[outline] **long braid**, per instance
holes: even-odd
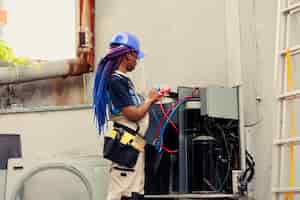
[[[116,70],[120,63],[124,55],[129,52],[133,50],[125,46],[117,46],[119,47],[112,48],[105,57],[101,59],[97,66],[95,75],[93,93],[93,104],[94,114],[99,132],[100,134],[104,132],[104,127],[107,121],[107,118],[106,107],[109,101],[107,91],[107,82],[110,77],[115,70]]]

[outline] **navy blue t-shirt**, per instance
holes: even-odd
[[[119,73],[115,72],[108,81],[108,87],[109,105],[110,111],[112,115],[116,115],[119,114],[124,107],[135,105],[140,105],[141,103],[140,99],[136,92],[133,84],[131,80],[127,77]]]

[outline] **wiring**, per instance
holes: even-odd
[[[179,131],[174,122],[171,120],[176,111],[184,102],[190,98],[192,97],[188,96],[181,99],[178,99],[166,112],[161,103],[160,108],[163,114],[163,116],[159,123],[157,130],[157,138],[159,141],[156,145],[157,150],[160,152],[163,150],[167,152],[168,153],[173,154],[178,152],[178,150],[171,150],[164,146],[163,143],[163,139],[165,130],[169,122],[171,124],[178,134],[179,134]]]
[[[171,106],[167,111],[167,113],[161,104],[160,107],[160,108],[163,114],[162,120],[161,118],[160,120],[156,112],[152,109],[151,108],[151,113],[152,113],[155,120],[158,125],[157,133],[157,137],[159,140],[161,136],[160,135],[160,130],[163,125],[163,120],[167,119],[168,118],[168,114],[171,112],[174,107],[174,105]],[[168,153],[173,154],[178,152],[178,150],[171,150],[164,146],[162,143],[158,142],[157,145],[157,149],[160,150],[158,149],[163,149],[164,151]],[[174,123],[174,127],[175,127],[177,131],[178,129],[175,125]]]
[[[246,181],[247,183],[251,182],[252,178],[253,179],[255,172],[255,162],[253,157],[246,149],[246,163],[248,167],[244,172],[241,177],[242,182],[243,181]]]
[[[160,122],[160,120],[158,116],[155,111],[151,108],[150,110],[154,119],[157,124],[161,123]]]
[[[163,106],[162,102],[160,102],[160,108],[163,114],[164,119],[167,119],[168,115],[167,115]],[[170,120],[170,123],[176,131],[176,133],[179,133],[179,130],[176,126],[172,120]]]
[[[161,128],[163,127],[163,123],[165,119],[164,118],[166,115],[166,119],[168,117],[170,113],[173,109],[178,103],[180,101],[176,101],[176,103],[171,106],[167,111],[166,113],[160,121],[157,131],[157,136],[158,140],[161,136],[160,133],[161,135]]]
[[[251,124],[245,124],[244,127],[253,127],[261,123],[262,121],[262,119],[259,120]]]
[[[163,145],[161,145],[162,150],[164,150],[166,152],[170,154],[174,154],[178,152],[178,150],[171,150],[167,148]]]
[[[173,106],[169,109],[167,113],[168,117],[165,121],[162,127],[161,128],[159,134],[160,132],[160,145],[164,144],[163,143],[163,138],[165,130],[169,122],[179,107],[189,99],[193,97],[190,96],[186,96],[188,97],[184,97],[183,99],[180,99],[176,102],[178,102],[173,109]],[[163,148],[159,148],[159,151],[163,150],[161,149]],[[162,120],[161,123],[163,120],[162,118]]]
[[[228,161],[227,159],[228,165],[227,172],[221,185],[218,189],[217,191],[221,192],[223,189],[228,179],[230,174],[231,164],[231,154],[229,150],[228,143],[226,138],[225,133],[222,127],[218,124],[216,124],[216,126],[220,131],[222,135],[224,142],[226,152]]]
[[[172,105],[164,115],[159,124],[157,131],[157,137],[159,140],[159,142],[157,144],[157,149],[160,153],[162,149],[163,150],[167,152],[168,153],[173,154],[178,152],[178,150],[171,150],[165,147],[161,141],[161,138],[163,138],[163,135],[161,135],[161,130],[163,126],[163,121],[167,119],[169,114],[173,109],[178,102],[177,100],[176,104]]]

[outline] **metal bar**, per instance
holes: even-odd
[[[284,43],[283,39],[286,32],[286,28],[285,17],[280,13],[281,9],[281,6],[283,2],[282,0],[277,0],[277,14],[276,37],[275,51],[274,74],[274,84],[276,89],[278,93],[282,93],[282,89],[284,77],[284,67],[283,69],[284,63],[282,57],[280,57],[281,52],[280,51],[283,47],[283,43]],[[272,150],[274,154],[272,161],[272,187],[278,187],[280,184],[281,167],[282,149],[277,146],[273,146]],[[276,101],[276,124],[275,129],[274,140],[277,140],[281,138],[282,124],[282,114],[281,116],[283,106],[283,102],[279,101]],[[278,200],[279,198],[276,192],[272,194],[272,200]],[[288,3],[284,0],[285,5]]]
[[[298,4],[295,4],[286,8],[282,9],[281,8],[281,13],[286,14],[290,14],[288,13],[298,8],[300,8],[300,3],[296,3]]]
[[[277,193],[284,193],[289,192],[300,193],[300,187],[282,187],[280,188],[274,188],[273,187],[272,192]]]
[[[188,141],[187,137],[188,137],[185,133],[185,125],[184,106],[181,106],[179,109],[179,159],[179,173],[178,171],[179,179],[179,192],[183,193],[187,193],[189,189],[189,176],[188,171],[189,173],[188,156],[189,158],[187,146],[188,145]],[[180,99],[191,94],[193,92],[192,91],[186,88],[178,88],[178,94]]]
[[[281,145],[293,143],[297,144],[295,143],[300,143],[300,137],[297,137],[293,138],[279,139],[274,141],[274,145]]]
[[[243,99],[244,95],[243,91],[244,91],[242,86],[238,86],[237,88],[238,94],[238,100],[239,118],[239,128],[240,146],[240,154],[241,158],[240,162],[241,166],[241,170],[246,170],[246,154],[245,156],[246,148],[245,150],[246,146],[245,132],[244,121],[244,106],[243,108],[244,103]]]
[[[294,97],[300,96],[300,90],[295,90],[293,91],[284,93],[280,95],[279,94],[277,98],[280,99],[284,99]]]
[[[280,115],[282,116],[280,123],[281,124],[280,137],[276,139],[280,139],[283,138],[286,132],[287,126],[287,102],[283,100],[281,109],[282,108],[279,112],[281,111]],[[284,172],[286,168],[286,163],[284,162],[285,160],[286,155],[282,148],[276,147],[280,149],[279,150],[280,154],[281,154],[279,158],[279,185],[275,186],[276,187],[280,187],[282,180],[284,180],[285,174]],[[283,64],[282,62],[281,68],[283,68],[283,90],[279,92],[281,92],[285,93],[288,92],[288,71],[286,65],[286,59],[285,57]],[[291,16],[289,15],[287,15],[286,20],[286,25],[285,30],[286,34],[285,41],[285,46],[286,50],[289,46],[290,36],[290,24]]]
[[[299,12],[300,12],[300,7],[290,12],[290,15],[293,15]]]
[[[146,198],[153,198],[162,199],[167,198],[184,199],[188,198],[197,199],[221,199],[228,198],[233,199],[237,199],[241,196],[229,194],[224,194],[220,193],[222,194],[175,194],[157,195],[145,195]]]

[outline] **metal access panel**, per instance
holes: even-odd
[[[238,93],[237,88],[233,88],[213,87],[209,87],[207,88],[201,88],[200,90],[201,106],[201,115],[206,115],[210,117],[219,118],[230,119],[234,119],[238,120],[239,119],[238,108]]]

